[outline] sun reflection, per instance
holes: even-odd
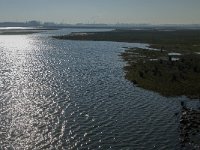
[[[27,48],[31,48],[29,47],[33,46],[34,43],[33,42],[35,41],[31,40],[31,38],[29,36],[25,35],[0,35],[0,45],[3,47],[8,49],[9,50],[14,50],[19,49],[21,50]]]
[[[44,64],[41,60],[44,60],[43,56],[40,52],[42,45],[34,36],[26,35],[4,35],[0,37],[0,46],[1,50],[0,63],[0,88],[2,96],[5,100],[0,102],[4,105],[0,105],[0,120],[3,119],[2,115],[4,114],[4,120],[8,121],[4,125],[0,124],[0,141],[4,141],[4,143],[0,143],[3,147],[1,148],[10,148],[14,147],[20,149],[24,149],[32,147],[33,150],[35,145],[39,142],[47,140],[50,136],[51,132],[47,127],[53,122],[54,116],[50,113],[59,113],[64,116],[64,113],[58,109],[58,104],[54,102],[55,97],[50,94],[54,92],[49,85],[50,79],[48,83],[46,78],[53,75],[49,69]],[[42,146],[48,143],[40,143]],[[63,127],[61,132],[64,132],[64,125]],[[48,49],[45,45],[44,47]],[[5,111],[5,107],[6,109],[6,114]]]

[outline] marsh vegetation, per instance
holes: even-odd
[[[124,68],[126,73],[125,77],[129,80],[141,87],[150,90],[158,92],[165,96],[176,96],[185,95],[192,98],[199,98],[200,96],[200,55],[194,54],[185,54],[181,55],[179,60],[175,61],[170,60],[167,51],[163,52],[158,51],[141,49],[137,48],[133,48],[125,51],[122,55],[123,59],[128,63]]]
[[[192,98],[200,98],[200,54],[199,56],[200,49],[200,30],[170,30],[172,31],[164,30],[114,30],[107,32],[101,32],[73,33],[69,35],[57,36],[53,37],[57,39],[74,40],[108,41],[127,42],[133,42],[146,43],[150,44],[148,49],[134,48],[127,48],[121,55],[123,59],[128,63],[124,68],[126,73],[125,77],[136,85],[146,89],[158,92],[165,96],[176,96],[185,95]],[[169,53],[180,53],[180,57],[179,55],[178,58],[174,58],[174,62]]]

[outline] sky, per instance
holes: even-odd
[[[105,23],[109,24],[122,23],[133,23],[140,24],[138,23],[161,24],[200,24],[200,0],[0,0],[0,22],[11,21],[24,21],[37,20],[43,22],[70,23],[68,24],[81,23]]]

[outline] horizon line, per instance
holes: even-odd
[[[0,21],[0,24],[7,23],[24,23],[22,24],[36,23],[42,25],[48,24],[61,25],[144,25],[155,26],[170,25],[195,25],[200,26],[200,23],[125,23],[121,22],[117,23],[94,23],[96,22],[92,23],[84,23],[80,22],[74,23],[67,23],[59,22],[61,23],[50,21],[41,21],[35,20],[31,20],[29,21]]]

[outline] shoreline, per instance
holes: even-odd
[[[169,33],[163,32],[159,32],[154,35],[155,30],[150,34],[143,31],[135,35],[131,35],[127,30],[124,34],[122,31],[115,31],[99,33],[73,33],[69,35],[54,37],[54,38],[62,40],[103,41],[128,42],[136,42],[148,44],[150,45],[146,48],[129,48],[124,47],[125,50],[120,55],[126,63],[124,67],[125,74],[125,78],[131,82],[135,85],[147,90],[153,91],[158,93],[166,97],[175,97],[184,95],[191,99],[200,100],[200,34],[200,30],[196,31],[188,31],[182,32],[178,31],[178,33],[175,31]],[[182,107],[180,112],[175,114],[180,120],[180,142],[182,147],[189,148],[200,148],[199,138],[199,134],[200,124],[199,120],[200,116],[200,108],[197,110],[193,110],[185,106],[183,102],[181,102]],[[140,35],[141,40],[136,39],[138,34],[142,34],[142,36]]]
[[[57,30],[55,29],[49,29],[43,28],[45,29],[41,28],[35,28],[31,29],[0,29],[0,35],[24,35],[38,33],[50,30]]]
[[[78,32],[72,33],[68,35],[58,36],[53,36],[53,38],[61,40],[71,40],[94,41],[109,41],[122,42],[141,43],[145,43],[150,45],[147,49],[135,48],[127,48],[121,55],[125,62],[126,62],[126,66],[124,67],[125,73],[125,78],[130,81],[134,84],[145,89],[157,92],[164,96],[169,97],[179,96],[184,95],[190,98],[195,99],[200,99],[200,61],[199,63],[200,57],[200,30],[182,30],[170,31],[148,30],[112,30],[114,31],[100,32]],[[179,54],[179,56],[172,56],[175,54]]]

